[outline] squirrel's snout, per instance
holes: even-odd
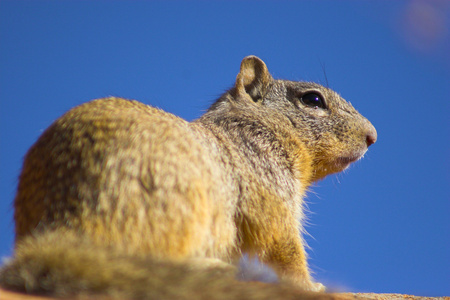
[[[366,135],[366,141],[367,147],[368,147],[375,143],[377,139],[377,132],[375,128],[371,125],[371,127],[368,131]]]

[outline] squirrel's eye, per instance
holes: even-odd
[[[324,101],[320,95],[316,93],[306,93],[308,94],[304,94],[301,98],[301,102],[306,105],[310,107],[317,107],[325,109],[326,107]]]

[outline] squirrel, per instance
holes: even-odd
[[[289,300],[291,291],[324,291],[325,287],[311,279],[302,237],[303,199],[310,185],[328,175],[342,171],[365,154],[369,146],[377,141],[377,133],[372,124],[334,91],[315,83],[273,79],[264,61],[254,55],[243,58],[234,86],[226,92],[198,119],[188,122],[174,115],[136,101],[113,97],[94,100],[73,108],[48,127],[26,154],[14,203],[15,237],[15,255],[5,263],[0,272],[0,286],[6,289],[34,294],[61,296],[105,295],[113,297],[149,299],[270,299],[282,294]],[[236,281],[233,265],[245,253],[255,256],[278,274],[281,283],[262,287]]]

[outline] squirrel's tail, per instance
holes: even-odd
[[[225,268],[204,268],[200,269],[189,264],[170,262],[156,261],[152,259],[130,256],[118,253],[111,249],[95,246],[86,239],[70,232],[48,232],[32,237],[25,238],[17,245],[15,255],[0,270],[0,286],[5,289],[24,293],[62,297],[87,296],[101,295],[113,298],[128,299],[274,299],[282,298],[287,299],[333,299],[333,295],[305,293],[295,288],[278,284],[267,284],[252,282],[240,282],[234,279],[234,272]]]

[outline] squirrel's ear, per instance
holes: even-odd
[[[264,62],[259,58],[255,56],[247,56],[242,60],[239,73],[237,76],[235,85],[237,96],[247,98],[250,96],[252,100],[256,102],[258,100],[263,97],[267,89],[269,84],[273,79],[268,70]]]

